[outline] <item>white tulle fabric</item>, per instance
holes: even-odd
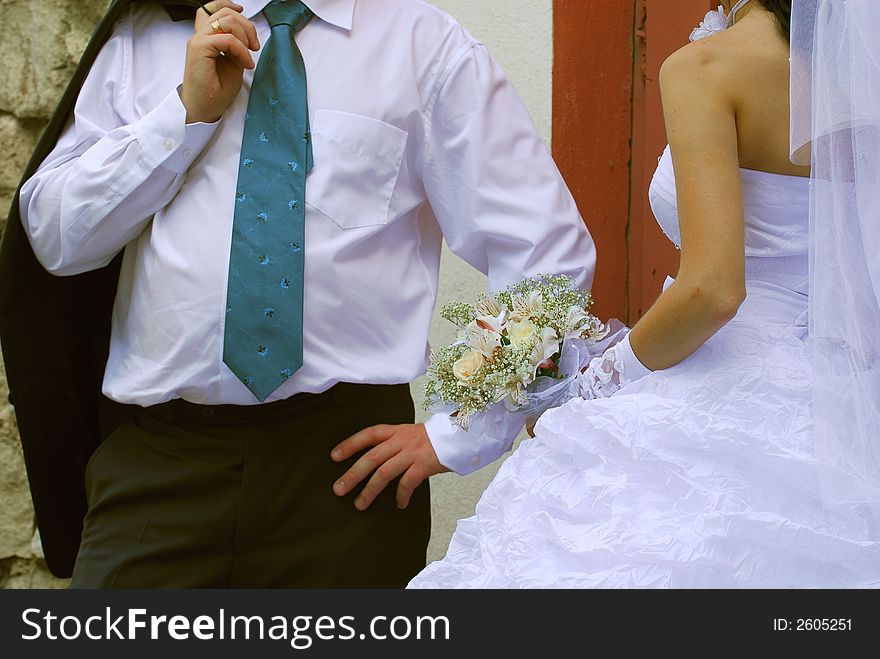
[[[810,319],[811,353],[815,374],[813,393],[815,450],[820,457],[823,499],[828,509],[856,508],[880,536],[880,10],[876,0],[796,0],[793,6],[792,37],[792,159],[812,165],[813,191],[810,210]]]
[[[830,511],[824,506],[812,440],[811,393],[813,378],[807,341],[809,180],[742,170],[747,230],[747,298],[738,315],[691,356],[673,368],[652,373],[623,386],[611,398],[575,399],[545,414],[536,427],[536,438],[526,441],[504,464],[477,505],[476,516],[460,521],[445,559],[429,566],[410,583],[415,588],[880,587],[880,550],[875,531],[858,508]],[[668,236],[679,236],[672,164],[667,152],[660,162],[651,193],[653,208]]]

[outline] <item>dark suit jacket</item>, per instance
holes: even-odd
[[[94,450],[118,420],[122,409],[101,396],[101,384],[108,353],[111,314],[118,280],[121,255],[103,269],[71,277],[54,277],[45,271],[35,257],[21,223],[17,191],[0,248],[0,338],[10,391],[10,400],[15,409],[37,521],[48,566],[57,577],[70,577],[78,551],[86,508],[85,467]],[[199,3],[194,0],[115,0],[93,34],[81,60],[24,173],[22,182],[28,180],[54,147],[77,100],[81,88],[95,58],[111,34],[115,22],[132,2],[159,1],[174,20],[192,20]]]

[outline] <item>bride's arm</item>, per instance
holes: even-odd
[[[675,283],[666,290],[630,333],[629,343],[638,360],[652,371],[676,365],[694,352],[734,316],[745,297],[744,211],[739,165],[735,102],[731,96],[731,83],[735,73],[712,43],[696,43],[677,52],[662,67],[660,80],[668,137],[674,162],[682,242],[680,268]]]

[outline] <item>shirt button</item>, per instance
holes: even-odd
[[[471,463],[476,466],[480,464],[480,460],[479,456],[473,456],[471,460]]]
[[[192,150],[190,149],[186,149],[183,151],[183,155],[186,159],[187,158],[191,157],[192,153]]]
[[[212,418],[214,415],[214,410],[210,407],[206,407],[202,409],[202,415],[206,418]]]
[[[166,151],[170,151],[174,148],[174,144],[173,140],[169,139],[165,139],[164,142],[164,147]]]

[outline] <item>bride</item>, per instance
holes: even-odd
[[[880,587],[880,494],[877,487],[880,438],[880,370],[878,366],[880,277],[870,245],[880,246],[878,98],[869,98],[867,115],[851,95],[880,85],[871,52],[880,34],[862,31],[880,25],[867,0],[795,0],[795,26],[788,0],[744,0],[708,17],[689,44],[667,60],[660,75],[669,146],[661,158],[649,193],[662,230],[681,250],[680,272],[623,341],[590,364],[581,397],[543,415],[530,439],[509,458],[478,503],[475,516],[460,522],[445,559],[429,566],[410,583],[415,588],[479,587]],[[809,163],[811,141],[813,170],[790,161],[790,145],[806,145],[792,160]],[[798,82],[790,109],[789,76]]]

